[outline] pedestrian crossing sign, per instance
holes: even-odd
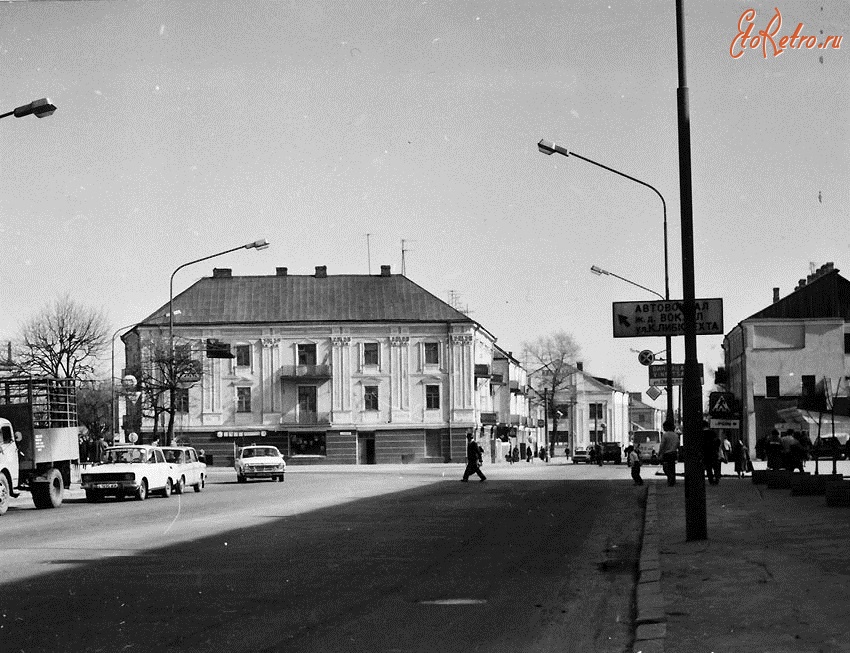
[[[721,417],[730,416],[735,413],[733,406],[735,401],[733,393],[723,392],[711,392],[709,398],[709,412],[712,417]]]

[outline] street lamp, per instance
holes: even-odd
[[[551,155],[556,153],[566,157],[572,156],[587,162],[644,186],[655,192],[661,200],[663,212],[664,256],[665,284],[665,296],[661,298],[669,301],[669,273],[666,204],[660,192],[648,183],[570,151],[565,147],[543,139],[538,142],[538,150],[543,154]],[[666,349],[666,368],[667,410],[666,421],[673,422],[672,377],[672,355],[671,336],[667,335],[665,339]],[[609,274],[650,292],[657,293],[628,280],[593,266],[590,270],[598,275]]]
[[[18,118],[30,115],[34,115],[38,118],[49,116],[53,114],[57,107],[49,102],[48,98],[42,98],[16,108],[12,111],[0,115],[1,119],[13,115]]]
[[[173,435],[174,405],[175,401],[174,372],[174,344],[173,325],[175,312],[173,309],[173,283],[174,277],[179,270],[194,264],[217,257],[242,249],[250,249],[263,250],[269,247],[269,243],[264,237],[237,247],[232,248],[213,254],[190,261],[179,266],[173,271],[170,278],[169,293],[169,309],[168,313],[169,321],[169,384],[170,406],[168,436],[170,442]]]

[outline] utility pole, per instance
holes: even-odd
[[[682,0],[676,0],[677,55],[678,71],[677,105],[679,157],[683,295],[683,318],[685,354],[683,388],[685,467],[686,541],[707,540],[706,495],[703,466],[702,441],[702,390],[698,368],[695,299],[695,275],[690,131],[689,98],[686,75],[684,11]]]
[[[406,271],[405,256],[406,252],[411,250],[405,249],[405,244],[411,241],[402,238],[401,243],[401,274],[406,277]]]

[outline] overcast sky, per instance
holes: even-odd
[[[544,137],[656,187],[667,201],[671,297],[681,298],[675,9],[674,0],[482,1],[435,0],[322,2],[117,0],[100,2],[0,2],[0,108],[3,112],[46,95],[59,107],[51,118],[6,118],[0,125],[0,235],[3,243],[1,341],[14,336],[19,321],[61,292],[105,310],[115,328],[138,321],[167,300],[169,275],[186,261],[265,236],[273,245],[265,252],[243,251],[186,269],[175,277],[176,293],[217,267],[232,267],[235,274],[273,274],[276,265],[304,275],[325,264],[329,274],[368,273],[367,232],[373,274],[385,263],[400,273],[404,238],[407,276],[445,301],[452,290],[507,351],[519,352],[523,341],[564,328],[581,344],[586,369],[595,375],[621,378],[632,392],[647,389],[647,373],[632,350],[664,348],[663,338],[613,339],[611,302],[651,299],[652,295],[615,279],[590,274],[594,264],[664,294],[662,204],[653,191],[578,159],[541,155],[536,143]],[[755,8],[754,33],[767,28],[777,6],[783,20],[776,39],[802,25],[803,36],[850,36],[850,4],[842,0],[767,2],[686,2],[687,71],[690,94],[697,297],[723,297],[726,331],[771,302],[773,286],[785,297],[813,263],[850,267],[848,227],[848,84],[850,41],[838,49],[788,49],[780,55],[731,48],[744,9]],[[722,364],[721,336],[700,336],[700,359],[710,370]],[[676,338],[673,358],[682,363],[683,343]]]

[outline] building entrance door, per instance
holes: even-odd
[[[359,432],[357,438],[357,464],[375,464],[375,436],[374,432]]]

